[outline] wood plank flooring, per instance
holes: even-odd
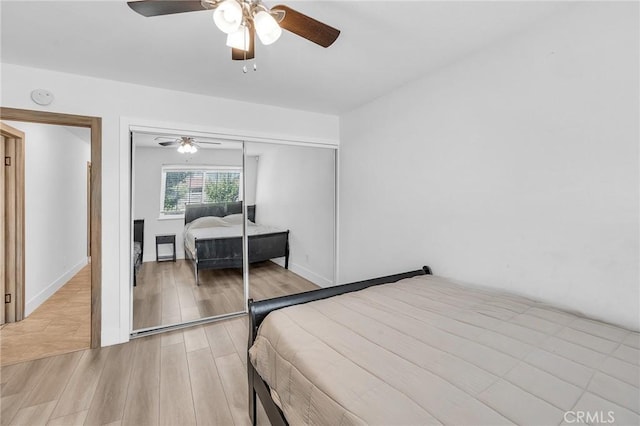
[[[247,400],[246,347],[248,329],[247,318],[243,317],[137,339],[125,344],[82,351],[5,366],[0,369],[0,425],[61,425],[249,425]],[[269,425],[263,409],[258,407],[258,424]]]
[[[240,269],[205,270],[200,272],[200,286],[196,286],[191,262],[184,260],[173,262],[147,262],[143,264],[138,275],[133,297],[133,330],[164,325],[169,325],[187,321],[243,311],[244,305],[243,277]],[[250,297],[259,300],[316,289],[316,285],[294,273],[272,262],[268,261],[250,265]]]
[[[102,348],[84,350],[2,366],[0,370],[0,425],[250,425],[247,402],[246,356],[248,331],[247,316],[136,339],[124,344]],[[196,308],[199,315],[217,315],[219,306],[226,307],[239,296],[242,303],[242,276],[238,270],[206,271],[203,275],[203,284],[196,288],[187,262],[145,263],[144,282],[139,278],[136,293],[149,299],[138,298],[143,318],[189,318]],[[315,289],[316,285],[270,262],[251,265],[251,296],[256,300]],[[269,425],[268,420],[261,406],[258,411],[258,424]],[[87,331],[87,348],[89,340],[89,321],[85,320]],[[82,270],[89,284],[90,270]],[[170,300],[162,301],[176,296],[178,304]],[[86,297],[90,292],[90,285],[86,285]],[[152,287],[155,278],[160,285]]]
[[[5,324],[0,331],[0,363],[4,365],[90,348],[91,282],[91,266],[87,265],[53,295],[26,318],[20,322]]]

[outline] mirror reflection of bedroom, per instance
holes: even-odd
[[[252,237],[252,224],[248,225],[249,241],[249,292],[254,301],[312,290],[333,285],[335,281],[335,149],[246,142],[245,146],[247,157],[246,168],[256,168],[256,193],[255,226],[265,225],[288,232],[288,257],[275,258],[267,262],[254,262],[251,258],[259,237]]]
[[[132,223],[132,294],[133,332],[143,332],[206,319],[217,318],[245,312],[247,296],[259,300],[313,289],[334,283],[335,234],[335,150],[262,143],[246,143],[243,163],[243,142],[198,137],[188,138],[177,135],[137,133],[133,135]],[[247,216],[246,227],[248,246],[243,248],[244,202]],[[245,252],[250,274],[243,274]]]

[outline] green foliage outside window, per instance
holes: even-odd
[[[179,172],[179,171],[167,173],[167,174],[164,198],[164,213],[177,212],[179,201],[186,198],[188,191],[187,183],[186,182],[188,174],[187,172]]]
[[[163,199],[163,214],[170,215],[176,215],[184,213],[186,203],[187,204],[241,201],[240,182],[241,173],[237,171],[205,170],[173,170],[162,171],[165,181]]]
[[[239,173],[218,173],[217,180],[205,182],[206,202],[234,202],[239,200]]]

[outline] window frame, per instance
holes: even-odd
[[[240,175],[239,190],[238,201],[242,201],[244,196],[243,190],[244,188],[244,172],[242,166],[234,166],[202,165],[168,164],[166,164],[161,166],[161,170],[160,177],[161,181],[160,188],[159,213],[158,220],[173,220],[184,219],[184,211],[177,214],[168,214],[164,213],[164,208],[166,192],[166,173],[172,171],[199,172],[203,172],[203,182],[201,202],[204,202],[206,177],[206,173],[237,171]]]

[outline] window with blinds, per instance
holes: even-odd
[[[164,166],[162,172],[161,215],[168,216],[183,215],[185,210],[185,205],[189,204],[242,201],[242,186],[241,181],[242,173],[240,168],[213,168],[183,169],[172,166]]]

